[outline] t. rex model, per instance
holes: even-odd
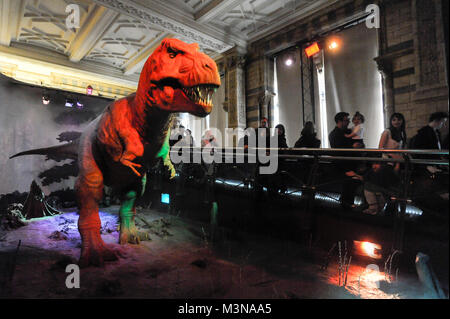
[[[175,171],[169,157],[169,127],[173,112],[187,112],[200,117],[206,117],[212,110],[212,95],[216,88],[220,86],[220,79],[215,62],[205,54],[200,52],[197,44],[188,44],[176,39],[165,39],[146,62],[140,76],[137,92],[110,104],[101,115],[91,122],[78,140],[70,144],[23,152],[10,157],[33,154],[48,155],[54,153],[63,153],[72,158],[78,157],[79,174],[75,186],[79,211],[78,227],[82,241],[81,256],[78,264],[82,267],[93,265],[101,266],[105,261],[117,259],[117,252],[107,247],[100,235],[100,222],[98,204],[102,197],[104,184],[110,187],[123,196],[120,209],[120,244],[130,243],[139,245],[140,239],[134,222],[135,212],[135,201],[143,192],[146,180],[145,170],[155,164],[158,158],[162,158],[166,167],[171,170],[171,177],[175,177]]]

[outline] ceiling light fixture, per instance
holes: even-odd
[[[50,102],[50,97],[46,94],[45,93],[42,97],[42,102],[44,105],[48,105]]]
[[[65,105],[67,107],[73,107],[74,103],[72,99],[70,98],[66,98]]]

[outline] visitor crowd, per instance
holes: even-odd
[[[381,161],[370,165],[363,165],[354,161],[335,162],[336,171],[343,179],[342,187],[341,202],[344,208],[355,209],[354,200],[356,190],[362,186],[365,199],[364,212],[370,214],[377,214],[385,207],[387,190],[400,186],[401,181],[402,165],[398,162]],[[428,124],[419,130],[415,136],[408,141],[406,130],[406,122],[404,116],[400,113],[394,113],[390,118],[389,127],[383,131],[380,137],[378,148],[392,150],[410,149],[433,150],[448,149],[448,136],[442,141],[440,130],[448,119],[448,113],[442,112],[435,112],[429,118]],[[351,119],[352,125],[350,129],[350,114],[345,112],[339,112],[334,118],[336,125],[328,137],[331,148],[336,149],[365,149],[364,139],[367,133],[364,126],[365,118],[360,112],[356,112]],[[289,148],[286,138],[286,130],[283,124],[276,125],[274,135],[270,135],[269,123],[267,118],[262,118],[258,130],[245,130],[245,136],[239,140],[238,147],[248,149],[250,140],[256,141],[256,148],[259,142],[265,140],[264,148],[275,144],[281,149]],[[295,143],[294,148],[317,148],[321,147],[321,141],[317,138],[313,122],[305,122],[299,138]],[[194,146],[194,140],[189,130],[181,126],[173,132],[176,136],[171,136],[171,146],[181,141],[181,146]],[[210,129],[207,130],[201,139],[201,147],[220,147]],[[402,153],[383,153],[382,158],[395,160],[404,158]],[[436,166],[430,165],[425,168],[423,174],[435,174],[442,170]],[[416,158],[440,159],[440,155],[417,155]],[[345,153],[341,152],[336,155],[347,156],[363,156],[352,152]],[[270,139],[276,139],[277,144],[272,143]],[[257,133],[261,136],[251,136]]]

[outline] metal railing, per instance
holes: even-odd
[[[188,155],[200,154],[201,155],[211,151],[215,156],[221,156],[222,160],[227,158],[239,156],[243,158],[253,158],[258,159],[259,153],[263,154],[267,152],[276,152],[276,157],[284,159],[312,159],[317,158],[321,161],[356,161],[379,162],[404,163],[430,165],[449,166],[449,161],[445,159],[438,160],[430,159],[422,159],[411,157],[411,155],[426,155],[449,156],[449,150],[414,150],[406,149],[402,150],[396,149],[343,149],[331,148],[327,149],[319,148],[247,148],[249,149],[239,148],[213,147],[209,148],[187,147],[181,147],[175,150],[171,150],[171,155],[180,152],[187,152]],[[402,154],[404,158],[391,158],[360,156],[349,156],[350,153],[357,154]],[[346,153],[346,156],[335,156],[334,153]]]
[[[222,164],[259,164],[259,157],[269,154],[283,160],[291,160],[300,161],[307,160],[312,163],[309,175],[306,181],[301,187],[301,191],[313,195],[308,197],[310,199],[305,208],[309,211],[314,207],[313,201],[316,196],[314,195],[321,193],[317,189],[317,172],[320,164],[341,161],[350,161],[380,163],[402,163],[402,188],[399,194],[391,198],[393,202],[399,206],[400,210],[394,219],[392,251],[400,251],[403,249],[406,209],[408,203],[411,203],[410,192],[410,184],[412,171],[414,166],[418,165],[448,167],[449,163],[448,156],[450,151],[446,150],[374,149],[333,149],[311,148],[246,148],[206,147],[207,148],[189,147],[181,147],[171,150],[171,155],[175,153],[185,152],[184,155],[200,155],[209,154],[214,156],[214,160],[211,164],[214,166]],[[209,170],[208,184],[213,187],[218,179],[215,175],[215,169]],[[401,158],[390,158],[382,157],[384,154],[392,154],[401,155]],[[419,156],[429,156],[431,155],[442,159],[413,158]],[[238,159],[242,161],[235,163],[232,159]],[[251,162],[246,162],[246,160],[251,159]]]

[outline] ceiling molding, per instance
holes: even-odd
[[[99,90],[112,97],[111,88],[115,85],[118,96],[127,90],[119,87],[135,87],[139,79],[139,73],[146,60],[165,37],[174,37],[189,43],[197,42],[201,50],[216,60],[231,52],[237,52],[240,56],[247,53],[248,44],[280,30],[286,26],[308,17],[335,3],[339,0],[0,0],[0,53],[2,73],[13,75],[26,82],[36,82],[41,74],[44,82],[69,90],[81,90],[83,81],[103,81],[110,86]],[[80,11],[80,28],[68,28],[65,21],[68,15],[66,6],[70,4],[78,4]],[[64,70],[71,75],[69,83],[63,82]],[[25,70],[20,64],[22,60],[33,72]],[[35,60],[35,66],[31,64],[30,60]],[[52,64],[55,71],[51,75]]]
[[[197,22],[202,23],[207,22],[221,13],[229,11],[245,2],[245,0],[214,0],[194,14],[194,18]]]
[[[101,6],[94,5],[86,20],[83,24],[81,29],[78,32],[69,49],[69,60],[73,62],[78,62],[86,56],[92,49],[103,35],[111,26],[120,14],[119,13]]]
[[[98,74],[110,80],[117,80],[131,86],[137,84],[140,77],[136,74],[125,76],[120,69],[115,69],[103,64],[96,62],[84,60],[76,63],[69,61],[65,55],[47,50],[43,48],[39,48],[28,45],[16,43],[11,43],[14,45],[9,47],[0,46],[0,56],[5,55],[13,55],[21,58],[25,58],[36,61],[38,63],[42,63],[42,62],[58,66],[59,67],[65,67],[82,72],[86,72]]]
[[[0,27],[0,44],[8,47],[12,39],[16,38],[18,27],[20,23],[20,17],[23,10],[24,5],[24,1],[14,0],[0,0],[0,16],[1,20]]]
[[[67,63],[61,64],[55,63],[54,57],[51,62],[43,56],[33,53],[29,58],[28,50],[24,50],[15,48],[0,46],[0,72],[5,75],[21,82],[43,87],[54,88],[72,92],[85,94],[87,85],[91,85],[94,89],[94,95],[117,99],[128,95],[136,90],[138,81],[121,78],[115,76],[105,75],[100,73],[98,68],[93,67],[92,63],[72,63],[72,66],[68,66]]]
[[[225,44],[228,48],[220,51],[209,48],[218,53],[222,53],[231,48],[237,46],[244,48],[247,46],[246,37],[239,33],[231,33],[223,28],[219,28],[211,24],[205,23],[200,23],[195,20],[194,14],[182,10],[182,6],[174,4],[174,1],[170,2],[165,0],[131,0],[132,2],[140,4],[149,10],[155,12],[161,16],[166,17],[177,23],[181,23],[184,28],[192,29],[196,34],[204,34],[206,38],[211,38]],[[179,34],[187,40],[191,40],[191,38],[181,34]],[[204,45],[195,39],[200,46],[201,49]],[[224,2],[229,0],[220,0]]]
[[[21,29],[21,18],[23,17],[25,9],[26,1],[27,0],[18,0],[20,1],[15,1],[19,7],[18,8],[16,16],[16,21],[14,26],[13,24],[14,30],[14,32],[12,36],[12,40],[15,40],[19,38]]]
[[[162,10],[160,3],[153,1],[144,2],[148,5],[151,5],[151,8],[140,4],[133,0],[128,1],[120,0],[93,0],[97,3],[132,17],[139,19],[144,23],[158,26],[169,32],[191,40],[196,41],[199,45],[220,53],[225,51],[234,46],[234,43],[225,42],[226,35],[222,32],[222,40],[207,34],[204,26],[193,21],[188,21],[186,16],[175,19],[172,17],[177,14],[172,10]],[[166,13],[165,14],[159,13],[160,10]]]
[[[130,75],[142,69],[143,65],[156,48],[158,47],[163,39],[173,37],[173,35],[169,33],[163,32],[163,34],[155,39],[144,48],[140,51],[131,59],[124,65],[123,69],[124,75]]]
[[[9,46],[11,40],[11,36],[9,20],[10,12],[10,1],[8,0],[0,0],[0,16],[1,20],[0,27],[0,44],[2,45]]]
[[[248,34],[249,38],[249,43],[251,43],[261,39],[294,23],[298,21],[330,6],[339,1],[340,0],[315,0],[312,4],[305,6],[303,9],[297,10],[293,13],[287,12],[284,17],[281,17],[271,23],[270,23],[269,27],[254,31]]]

